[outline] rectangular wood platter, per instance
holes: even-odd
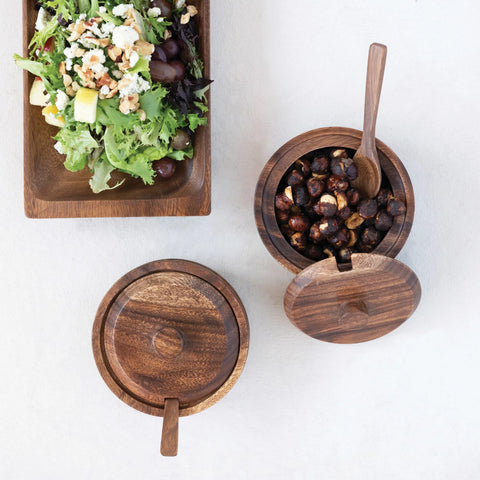
[[[92,193],[88,181],[91,175],[88,169],[74,173],[67,171],[63,165],[63,156],[56,152],[53,137],[58,129],[45,123],[40,107],[29,105],[29,93],[34,77],[25,70],[24,75],[24,195],[26,216],[32,218],[123,217],[150,216],[185,216],[206,215],[210,214],[211,180],[211,156],[210,111],[208,115],[208,126],[199,128],[196,133],[193,159],[177,163],[177,172],[172,178],[157,180],[153,186],[144,185],[141,180],[127,176],[123,185],[116,189],[96,194]],[[195,5],[199,11],[200,38],[199,45],[201,57],[205,65],[204,75],[209,79],[210,71],[210,17],[209,0],[190,0],[189,3]],[[23,34],[24,56],[28,56],[28,44],[33,34],[37,13],[34,8],[35,0],[23,0]],[[113,179],[123,178],[122,173]]]

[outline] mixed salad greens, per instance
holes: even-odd
[[[199,126],[206,125],[208,108],[205,94],[211,81],[203,79],[203,64],[197,52],[198,29],[196,23],[198,10],[183,0],[130,0],[129,4],[116,0],[41,0],[36,2],[38,13],[35,32],[29,46],[29,57],[25,58],[15,55],[16,63],[36,76],[30,95],[30,103],[44,107],[42,112],[47,122],[61,128],[55,138],[55,148],[66,156],[64,164],[69,171],[78,171],[88,167],[92,173],[90,185],[94,193],[118,187],[123,181],[110,186],[112,171],[117,170],[141,179],[146,184],[152,185],[157,174],[155,162],[165,158],[178,161],[193,157],[193,134]]]

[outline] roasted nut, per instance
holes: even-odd
[[[337,158],[348,158],[348,154],[345,149],[333,149],[330,154],[330,156],[332,159]]]
[[[355,212],[345,221],[345,225],[348,229],[353,230],[359,227],[364,221],[364,219],[356,212]]]
[[[391,216],[384,210],[380,210],[375,217],[375,224],[374,222],[375,228],[379,231],[385,232],[387,231],[391,228],[393,224],[393,220]]]
[[[342,209],[338,211],[337,216],[343,221],[347,220],[351,215],[351,209],[347,206]]]
[[[362,253],[368,253],[372,252],[375,247],[375,245],[368,245],[360,241],[357,244],[358,251]]]
[[[287,179],[287,184],[293,187],[295,187],[303,184],[304,182],[304,178],[302,174],[298,171],[294,170],[288,174]]]
[[[290,243],[292,247],[299,251],[303,251],[306,249],[308,242],[306,234],[303,232],[296,232],[290,236]]]
[[[276,195],[275,204],[276,208],[279,210],[289,210],[293,205],[293,197],[292,188],[289,186],[282,192]]]
[[[333,195],[327,194],[323,194],[320,198],[318,202],[313,206],[314,210],[318,215],[328,217],[332,217],[336,214],[337,210],[337,201]]]
[[[388,189],[382,188],[378,193],[376,198],[378,206],[381,207],[386,207],[389,199],[392,197],[392,194]]]
[[[284,236],[288,238],[295,233],[289,226],[287,222],[286,224],[283,224],[279,226],[280,230]]]
[[[368,227],[363,230],[363,231],[360,238],[362,243],[366,245],[376,245],[380,239],[380,236],[378,231],[373,227]]]
[[[357,166],[353,163],[347,167],[345,171],[346,176],[347,180],[352,181],[357,179],[358,175],[358,170]]]
[[[340,263],[347,263],[351,261],[352,251],[351,249],[346,247],[339,250],[337,258]]]
[[[322,174],[326,173],[329,167],[329,159],[324,155],[317,157],[311,162],[311,171],[317,174]]]
[[[276,213],[276,217],[278,222],[281,223],[288,223],[290,216],[290,214],[288,210],[278,210],[277,208]]]
[[[388,200],[387,209],[387,211],[390,215],[395,216],[403,215],[406,211],[406,207],[404,203],[396,198],[393,197]]]
[[[358,206],[358,212],[364,219],[368,219],[372,218],[376,215],[377,211],[377,202],[373,199],[365,199],[360,202]]]
[[[347,198],[350,206],[356,206],[360,200],[360,195],[359,191],[354,188],[351,188],[346,191]]]
[[[337,191],[336,190],[335,195],[337,202],[337,207],[339,211],[343,209],[348,206],[348,199],[346,193],[342,191]]]
[[[330,169],[333,175],[338,178],[343,178],[345,175],[345,166],[341,158],[339,157],[337,158],[333,158],[330,163]]]
[[[329,243],[333,245],[337,250],[347,245],[349,241],[349,235],[346,229],[340,229],[342,230],[338,230],[335,234],[328,238]]]
[[[358,239],[358,236],[355,230],[349,230],[349,241],[347,245],[347,247],[353,247],[356,243]]]
[[[309,234],[309,238],[313,243],[317,244],[321,242],[325,237],[321,231],[320,230],[320,226],[321,222],[318,221],[313,224],[310,228]]]
[[[312,177],[308,179],[307,184],[307,188],[309,193],[312,198],[315,198],[320,196],[324,189],[324,183],[320,180],[318,178]]]
[[[308,191],[305,185],[298,185],[300,186],[296,186],[293,190],[293,194],[294,204],[298,206],[304,206],[308,204],[310,199],[310,197],[308,193]]]
[[[324,247],[323,251],[324,255],[328,258],[332,258],[335,257],[335,251],[333,247],[328,245]]]
[[[314,244],[309,244],[306,249],[305,254],[308,257],[315,260],[319,260],[323,258],[324,254],[323,255],[323,250],[321,246]]]
[[[309,229],[310,225],[310,221],[306,215],[294,215],[292,216],[291,216],[288,222],[290,227],[293,230],[297,232],[305,232]]]
[[[338,191],[345,191],[348,189],[349,185],[348,181],[339,178],[335,176],[330,176],[327,180],[326,186],[327,190],[331,192]]]
[[[326,237],[330,236],[334,234],[338,231],[338,223],[336,219],[334,218],[325,218],[325,217],[320,221],[319,226],[320,233]]]
[[[155,46],[152,44],[142,40],[137,40],[134,45],[136,51],[140,54],[144,56],[152,55],[155,50]]]
[[[310,162],[306,159],[300,159],[295,162],[296,169],[305,177],[307,177],[311,175],[311,167]]]

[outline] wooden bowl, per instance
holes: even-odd
[[[29,93],[34,77],[25,70],[24,75],[24,199],[26,216],[32,218],[166,216],[181,216],[208,215],[210,211],[211,181],[211,171],[210,114],[208,114],[208,125],[197,130],[195,137],[195,151],[193,159],[178,163],[175,175],[169,179],[163,179],[150,186],[145,186],[142,181],[127,175],[115,174],[115,180],[126,178],[124,184],[116,189],[95,194],[90,189],[88,181],[91,175],[88,169],[73,173],[66,170],[63,165],[64,157],[55,151],[53,136],[59,130],[45,123],[40,107],[29,105]],[[205,77],[210,76],[210,28],[209,24],[210,4],[209,0],[193,0],[188,3],[198,6],[200,22],[200,53],[205,65]],[[33,34],[37,13],[34,8],[35,0],[23,0],[23,55],[28,56],[28,44]]]
[[[287,269],[296,274],[316,262],[300,254],[290,245],[281,232],[275,214],[275,198],[281,179],[294,162],[304,155],[317,149],[332,147],[342,147],[357,150],[361,142],[362,132],[354,129],[339,127],[330,127],[309,131],[292,139],[278,150],[266,164],[259,178],[256,189],[254,206],[256,223],[261,239],[272,256]],[[372,253],[394,258],[405,244],[411,229],[414,216],[414,195],[412,185],[408,174],[402,162],[390,148],[380,141],[376,140],[380,163],[383,173],[387,178],[395,196],[406,204],[407,211],[405,216],[395,217],[393,226],[381,242]]]
[[[197,413],[213,405],[230,390],[238,379],[246,361],[249,341],[249,329],[247,315],[240,299],[231,286],[220,276],[208,268],[193,262],[182,260],[162,260],[149,263],[133,270],[116,282],[105,296],[98,309],[93,329],[92,342],[96,364],[104,380],[113,393],[130,406],[147,414],[164,417],[162,444],[162,454],[170,456],[176,454],[177,443],[178,417]]]

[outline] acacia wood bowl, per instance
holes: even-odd
[[[275,213],[275,198],[280,182],[287,171],[300,157],[317,149],[332,147],[340,147],[357,150],[360,145],[362,134],[359,130],[341,127],[329,127],[309,131],[294,138],[279,149],[266,164],[259,178],[256,189],[254,206],[256,223],[261,239],[272,256],[287,269],[296,274],[316,262],[304,256],[295,250],[284,237],[279,228]],[[387,256],[393,258],[399,253],[406,241],[411,230],[415,208],[413,188],[408,174],[402,162],[389,147],[377,139],[376,144],[382,172],[388,181],[395,197],[404,202],[406,206],[406,215],[395,217],[392,227],[381,242],[371,253]]]
[[[113,181],[125,180],[124,184],[115,189],[95,194],[91,191],[89,184],[90,173],[87,168],[79,172],[70,172],[63,166],[64,158],[54,148],[55,141],[52,137],[57,133],[58,129],[45,123],[40,107],[29,105],[29,94],[34,77],[25,70],[23,74],[24,94],[24,195],[25,215],[30,218],[120,217],[149,216],[182,216],[209,215],[211,206],[211,156],[210,111],[208,115],[208,125],[199,127],[195,134],[194,145],[194,158],[177,163],[176,173],[170,178],[157,180],[152,186],[144,185],[142,181],[116,171],[112,175]],[[199,9],[199,51],[205,67],[204,75],[207,79],[210,75],[210,0],[191,0],[190,3]],[[34,32],[37,15],[35,8],[35,0],[23,0],[23,54],[28,57],[28,45]],[[207,97],[210,104],[210,95],[207,91]]]

